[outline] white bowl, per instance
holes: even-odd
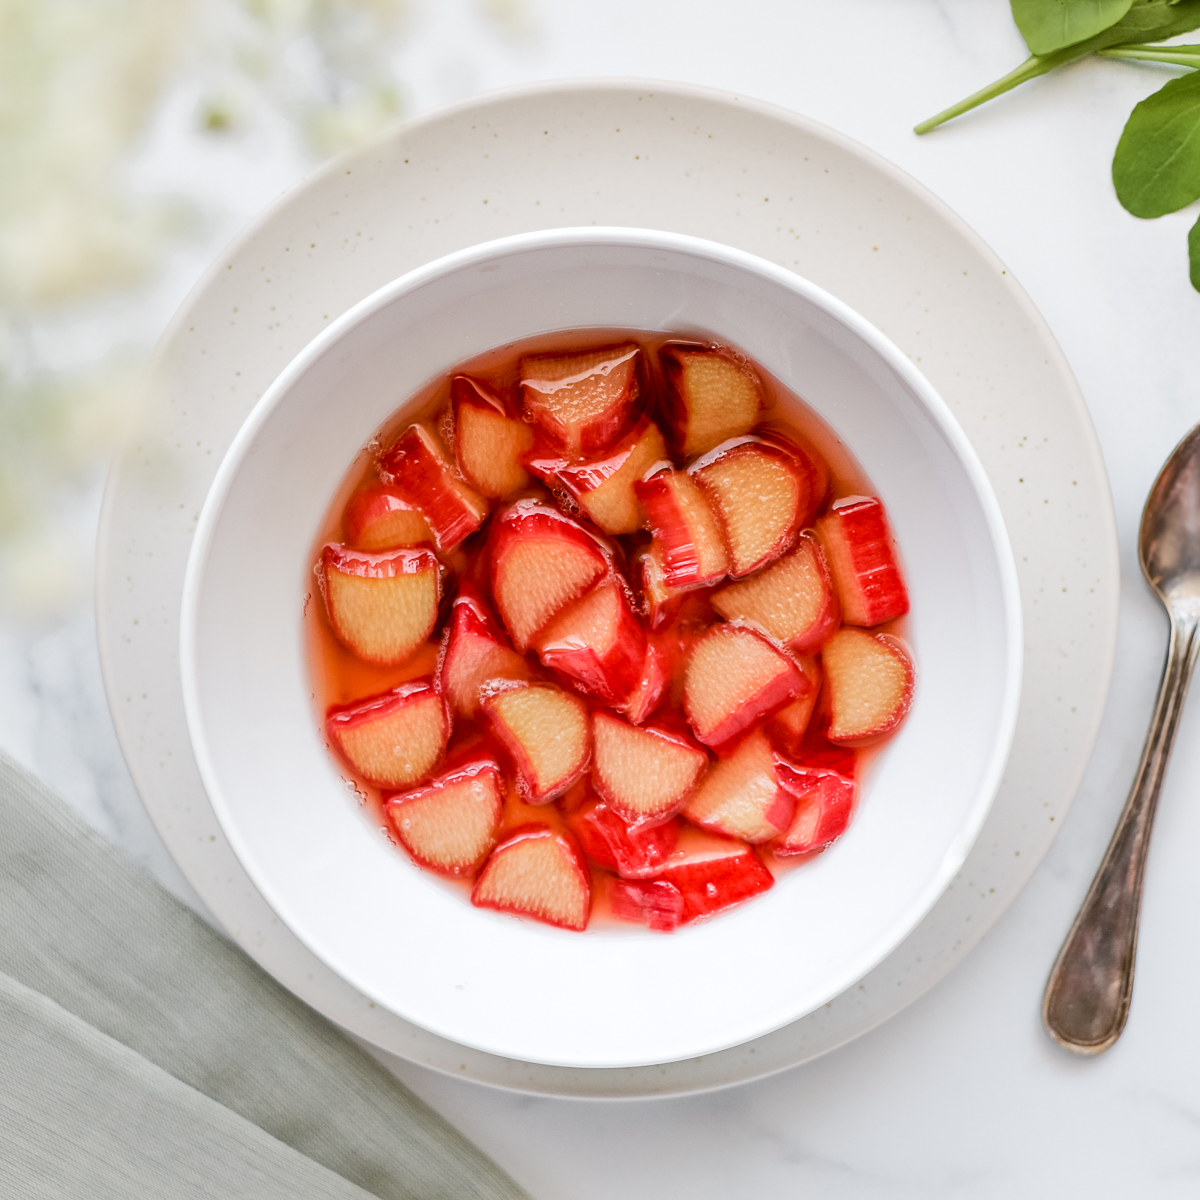
[[[336,321],[295,359],[260,400],[224,459],[202,512],[185,582],[182,618],[182,683],[192,743],[213,808],[248,874],[281,920],[321,959],[376,1003],[446,1038],[509,1058],[574,1067],[627,1067],[702,1055],[758,1037],[820,1007],[880,962],[920,920],[957,872],[985,817],[1004,768],[1017,710],[1022,640],[1016,575],[1000,512],[980,463],[944,403],[896,347],[848,307],[787,270],[726,246],[653,230],[591,228],[521,234],[450,255],[385,286]],[[400,402],[454,365],[493,347],[552,330],[600,326],[707,333],[738,346],[804,398],[847,443],[886,503],[907,570],[911,601],[908,633],[919,671],[914,706],[876,765],[851,829],[831,850],[783,878],[770,892],[714,920],[667,936],[610,927],[576,934],[469,906],[464,897],[408,862],[362,815],[326,749],[311,697],[302,620],[303,597],[312,590],[311,544],[324,512],[353,458]]]

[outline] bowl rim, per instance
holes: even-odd
[[[458,250],[414,268],[371,293],[336,318],[295,356],[266,389],[236,433],[215,474],[200,513],[185,572],[180,613],[180,681],[188,732],[201,780],[221,828],[249,878],[273,912],[307,948],[370,999],[395,1012],[392,1003],[334,965],[308,937],[301,925],[285,917],[289,907],[267,878],[243,838],[227,800],[207,741],[196,665],[200,593],[217,526],[231,489],[260,431],[306,371],[357,326],[400,297],[459,270],[536,250],[559,247],[609,246],[673,252],[713,261],[764,278],[797,294],[834,319],[874,352],[918,398],[965,472],[988,530],[991,556],[998,571],[1006,646],[1003,695],[989,750],[972,805],[943,860],[889,944],[856,978],[876,967],[920,923],[960,870],[993,804],[1011,750],[1019,710],[1023,665],[1023,621],[1015,559],[995,492],[977,454],[946,402],[910,359],[874,325],[847,304],[799,274],[746,251],[708,239],[660,230],[620,226],[587,226],[546,229],[505,236]],[[747,1040],[739,1035],[686,1056],[725,1049]],[[531,1059],[568,1067],[606,1067],[614,1064]],[[839,982],[810,1011],[854,983],[849,979]],[[438,1035],[459,1041],[452,1032],[436,1028]],[[505,1051],[478,1044],[476,1048],[503,1055]]]

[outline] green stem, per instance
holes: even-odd
[[[1057,56],[1032,56],[1015,70],[936,115],[915,126],[915,133],[923,134],[952,119],[1010,90],[1031,79],[1046,73],[1059,65]]]
[[[1057,68],[1112,48],[1139,47],[1200,28],[1200,0],[1138,0],[1122,20],[1091,38],[1042,56],[1033,56],[1011,73],[945,111],[915,127],[916,133],[921,134],[1027,81]],[[1175,47],[1173,53],[1181,53],[1185,48]]]
[[[1128,45],[1097,51],[1100,57],[1149,61],[1153,61],[1200,69],[1200,45],[1186,45],[1161,48],[1147,45]]]

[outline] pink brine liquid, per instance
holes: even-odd
[[[913,665],[901,633],[909,602],[884,506],[847,448],[796,395],[733,348],[700,336],[606,330],[563,331],[505,346],[470,360],[407,400],[350,466],[313,543],[314,585],[304,607],[314,698],[328,749],[368,815],[410,862],[460,886],[469,903],[574,930],[619,922],[664,933],[716,915],[769,889],[780,875],[831,848],[853,820],[871,755],[905,718],[913,695]]]

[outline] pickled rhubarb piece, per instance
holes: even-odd
[[[728,620],[737,620],[754,625],[773,639],[803,653],[817,649],[839,626],[839,610],[820,546],[810,534],[799,536],[794,550],[751,578],[722,587],[712,597],[713,608]]]
[[[545,666],[567,676],[611,706],[625,701],[637,686],[642,675],[647,649],[646,633],[634,613],[624,587],[615,576],[609,576],[554,618],[534,640],[533,646]]]
[[[492,590],[499,614],[518,651],[525,652],[533,638],[558,613],[583,594],[609,570],[609,561],[598,542],[575,522],[550,507],[535,500],[518,500],[496,519],[490,554]]]
[[[828,513],[817,522],[817,533],[823,546],[840,602],[844,620],[850,625],[870,627],[906,614],[909,606],[907,591],[895,557],[894,544],[882,503],[876,498],[851,497],[835,501]]]
[[[821,669],[814,658],[802,657],[795,660],[810,687],[808,692],[778,711],[764,727],[768,737],[774,746],[786,756],[795,757],[801,753],[816,704],[819,697],[822,679]]]
[[[574,458],[587,457],[605,450],[619,439],[632,418],[639,396],[638,368],[641,352],[634,343],[575,354],[551,354],[522,359],[520,366],[520,389],[524,415],[541,427],[554,443]]]
[[[482,523],[488,513],[487,501],[456,477],[443,455],[437,439],[424,425],[414,423],[380,458],[380,473],[386,483],[391,484],[422,513],[431,528],[437,548],[444,552],[453,549]]]
[[[711,916],[770,888],[775,880],[751,847],[742,842],[698,831],[687,830],[682,833],[676,849],[655,881],[672,884],[684,899],[679,923],[684,924]]]
[[[635,727],[607,713],[597,712],[592,717],[593,747],[592,777],[597,791],[626,822],[656,822],[665,820],[681,809],[696,787],[708,764],[708,756],[686,737],[661,727]]]
[[[830,724],[826,735],[833,742],[851,742],[878,736],[895,729],[906,715],[911,703],[914,675],[911,659],[897,641],[885,635],[872,634],[860,629],[845,627],[835,634],[823,648],[822,661],[829,696]]]
[[[587,710],[581,701],[552,684],[512,684],[483,697],[482,708],[496,734],[510,753],[516,769],[518,791],[529,804],[543,804],[564,793],[587,769],[590,760],[591,740]]]
[[[331,708],[327,714],[326,727],[331,740],[349,763],[368,782],[384,788],[407,788],[428,778],[441,759],[449,735],[450,723],[448,710],[431,677],[405,682],[389,692],[367,698],[350,705]]]
[[[346,541],[358,549],[371,551],[414,546],[434,540],[432,531],[420,510],[395,487],[377,483],[357,491],[348,504],[343,518]]]
[[[587,928],[590,906],[590,887],[587,870],[579,851],[570,838],[544,825],[532,824],[513,831],[492,851],[479,875],[472,892],[471,901],[477,906],[531,917],[555,926],[575,930]]]
[[[610,908],[614,916],[620,919],[647,925],[654,932],[672,932],[683,920],[684,898],[678,888],[662,880],[632,881],[617,879],[610,884],[609,893]]]
[[[712,767],[684,809],[684,814],[689,820],[705,829],[756,844],[768,841],[787,829],[792,820],[796,804],[795,796],[781,782],[778,756],[763,733],[757,730],[743,740],[729,757]]]
[[[677,612],[686,590],[672,587],[665,582],[664,559],[661,543],[654,541],[638,555],[633,564],[634,578],[640,581],[644,603],[650,628],[655,631],[667,624]]]
[[[319,580],[331,628],[340,641],[363,660],[381,665],[401,665],[429,637],[436,621],[441,589],[441,567],[433,551],[406,549],[377,554],[355,550],[333,542],[324,547],[318,567]]]
[[[451,381],[451,399],[454,417],[454,443],[456,464],[465,481],[484,497],[501,498],[525,486],[529,477],[520,459],[534,446],[534,432],[527,423],[509,417],[499,398],[487,385],[460,374]]]
[[[802,524],[812,517],[822,482],[821,476],[809,473],[807,463],[774,444],[759,438],[748,437],[726,441],[698,460],[688,470],[709,500],[725,541],[729,562],[729,572],[735,579],[748,574],[773,561],[791,547]]]
[[[441,690],[455,711],[472,718],[479,707],[481,688],[493,680],[525,680],[531,677],[529,663],[509,646],[482,600],[470,591],[464,590],[453,602],[443,645],[438,677]]]
[[[659,352],[668,384],[663,402],[674,448],[684,458],[705,452],[726,439],[747,433],[754,426],[764,402],[762,385],[754,371],[724,350],[678,343],[665,345]]]
[[[483,862],[492,846],[500,822],[504,795],[502,775],[497,762],[485,756],[477,756],[442,772],[426,786],[385,796],[385,813],[399,841],[418,864],[447,876],[470,874]]]
[[[590,801],[568,820],[586,856],[599,866],[613,871],[627,879],[649,878],[662,869],[676,846],[680,823],[673,821],[651,826],[630,824],[602,801]]]
[[[648,719],[658,708],[665,697],[670,681],[671,656],[660,641],[652,636],[648,636],[640,679],[624,703],[615,706],[631,724],[638,725]]]
[[[665,441],[655,424],[644,420],[602,457],[578,463],[558,454],[535,454],[526,459],[531,471],[550,486],[564,488],[578,504],[581,510],[603,531],[616,535],[632,533],[644,526],[645,516],[633,487],[651,467],[666,456]]]
[[[723,536],[715,515],[704,493],[688,473],[662,470],[635,484],[635,492],[643,507],[648,524],[661,551],[663,580],[671,588],[689,588],[714,583],[723,577],[730,567]]]
[[[828,752],[812,755],[800,763],[779,762],[780,782],[796,796],[796,811],[789,827],[772,847],[774,854],[783,857],[812,853],[826,847],[844,832],[852,816],[856,791],[855,776],[856,758],[853,751],[835,748]]]
[[[713,626],[692,645],[688,654],[684,680],[684,707],[695,734],[702,743],[720,749],[807,691],[810,686],[793,661],[760,635],[744,627],[720,624]]]

